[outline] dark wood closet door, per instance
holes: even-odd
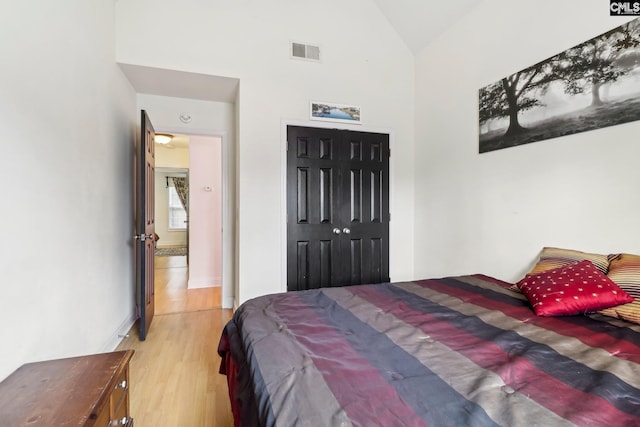
[[[287,290],[301,290],[325,287],[389,281],[388,253],[389,223],[389,186],[388,182],[389,146],[388,135],[329,129],[324,129],[288,126],[287,142]]]

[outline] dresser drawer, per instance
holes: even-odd
[[[121,426],[133,426],[133,421],[129,416],[129,396],[128,367],[122,374],[116,383],[116,386],[111,396],[111,403],[112,413],[110,427]]]
[[[119,377],[116,382],[115,387],[111,395],[110,404],[111,402],[112,413],[118,413],[120,409],[124,409],[128,414],[128,402],[129,398],[128,393],[129,388],[129,384],[128,365]]]
[[[94,424],[92,424],[96,427],[108,427],[111,419],[110,416],[110,412],[108,407],[104,407],[102,411],[98,414],[97,413],[97,418]]]

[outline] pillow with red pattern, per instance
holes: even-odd
[[[527,276],[517,283],[518,288],[524,293],[537,315],[544,316],[571,315],[591,312],[631,302],[633,298],[604,274],[589,260],[585,260],[562,267]]]

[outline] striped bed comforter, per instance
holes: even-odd
[[[264,296],[243,303],[225,329],[218,348],[229,383],[236,422],[246,426],[440,426],[640,426],[640,326],[603,316],[536,317],[523,295],[509,289],[507,284],[481,274],[410,282],[319,289]]]

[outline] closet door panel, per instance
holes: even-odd
[[[296,290],[383,282],[389,280],[389,173],[389,135],[331,129],[323,129],[289,126],[287,134],[287,290]]]

